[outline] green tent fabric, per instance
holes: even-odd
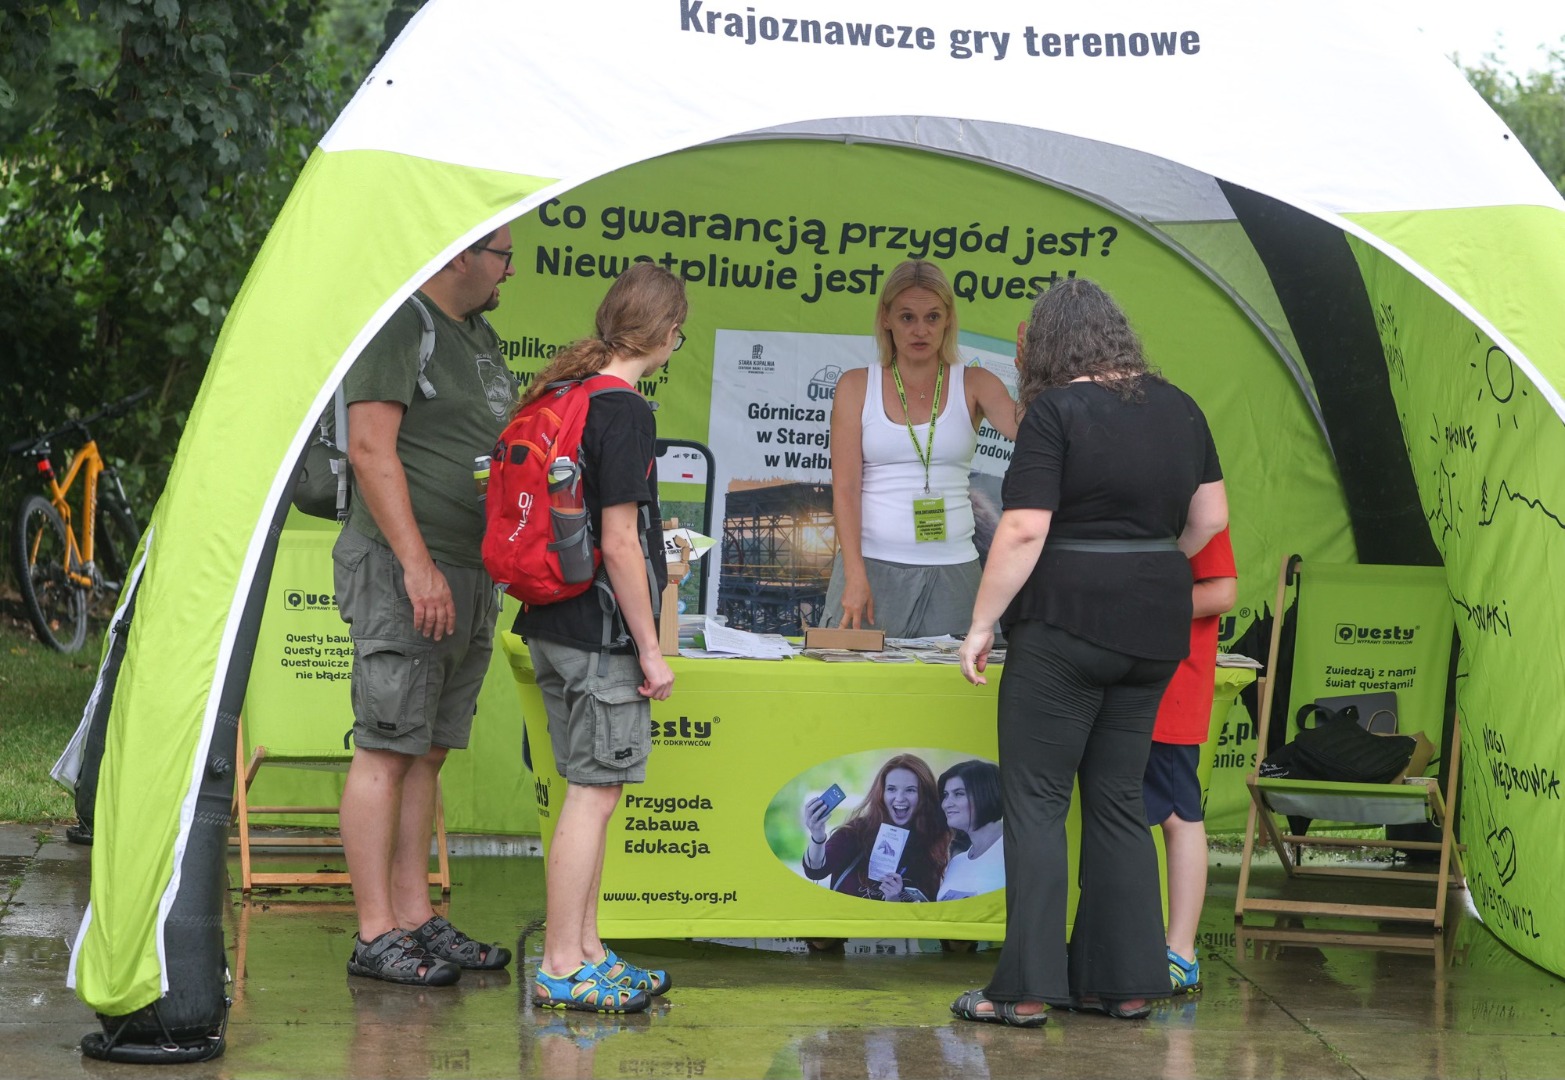
[[[91,903],[73,953],[71,985],[99,1013],[120,1017],[169,995],[170,910],[196,867],[185,865],[200,787],[242,693],[248,651],[243,622],[292,463],[335,382],[400,301],[465,243],[516,217],[532,282],[506,295],[518,369],[535,369],[523,342],[577,336],[603,282],[562,284],[539,269],[540,208],[607,185],[697,186],[714,162],[747,177],[743,159],[826,162],[871,147],[845,198],[912,207],[920,201],[890,157],[920,159],[906,176],[971,183],[1012,206],[965,205],[959,191],[926,189],[932,203],[962,216],[919,226],[1026,219],[1029,189],[1055,209],[1077,200],[1127,226],[1145,257],[1083,268],[1115,288],[1174,378],[1196,385],[1219,430],[1249,431],[1245,461],[1226,460],[1252,502],[1234,524],[1243,580],[1258,599],[1283,544],[1300,540],[1307,558],[1444,564],[1462,640],[1458,702],[1470,734],[1462,813],[1476,906],[1495,933],[1532,961],[1565,973],[1560,921],[1546,901],[1561,854],[1558,738],[1545,704],[1565,694],[1562,614],[1546,586],[1565,561],[1561,378],[1565,378],[1565,205],[1516,142],[1443,57],[1367,5],[1329,0],[1308,9],[1112,1],[1065,14],[1012,0],[964,6],[913,0],[872,16],[845,0],[798,10],[683,0],[538,6],[491,0],[434,0],[414,19],[311,158],[231,311],[148,531],[136,619],[113,705],[97,805]],[[808,327],[797,299],[754,328],[862,334],[870,301],[844,295]],[[964,323],[1002,342],[1026,299],[1008,296],[963,312]],[[708,404],[671,403],[663,434],[711,437]],[[802,219],[812,208],[789,200],[804,171],[774,178],[761,201]],[[1225,337],[1192,345],[1178,331],[1187,308]],[[766,305],[699,292],[692,306],[732,304],[719,326]],[[1196,353],[1222,365],[1231,350],[1248,364],[1215,378]],[[795,261],[847,270],[841,251]],[[890,267],[902,253],[881,249],[871,261]]]

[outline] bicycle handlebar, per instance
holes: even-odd
[[[10,445],[7,449],[7,455],[23,454],[41,447],[70,432],[79,430],[86,439],[92,438],[87,425],[101,420],[116,419],[128,413],[132,406],[150,394],[153,388],[148,386],[104,407],[89,416],[73,420],[46,434],[24,439]]]

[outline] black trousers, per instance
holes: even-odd
[[[1039,621],[1012,626],[998,698],[999,763],[1003,798],[1007,917],[1005,942],[986,996],[995,1001],[1039,1001],[1070,1006],[1086,995],[1108,1000],[1167,997],[1169,987],[1156,852],[1143,810],[1143,779],[1159,702],[1178,662],[1127,657]],[[1075,780],[1081,792],[1080,897],[1070,943],[1065,936],[1069,872],[1066,823]]]

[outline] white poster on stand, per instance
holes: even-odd
[[[722,570],[708,596],[707,613],[718,614],[724,593],[752,597],[758,610],[775,610],[797,600],[800,612],[747,624],[747,617],[730,610],[732,624],[746,629],[799,633],[798,621],[819,622],[814,606],[824,596],[836,543],[831,513],[831,411],[837,383],[845,371],[877,363],[876,345],[872,336],[766,331],[720,330],[715,334],[709,443],[714,457],[714,535],[720,540]],[[999,509],[999,483],[1010,461],[1011,442],[984,423],[971,471],[980,552],[985,552]],[[964,366],[982,367],[998,375],[1014,396],[1016,376],[1013,357],[1003,341],[963,334],[958,351]]]

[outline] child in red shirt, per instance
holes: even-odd
[[[1201,989],[1195,939],[1206,888],[1208,854],[1198,770],[1199,746],[1207,740],[1213,703],[1219,617],[1234,606],[1237,593],[1236,567],[1227,527],[1191,559],[1194,604],[1190,652],[1173,677],[1159,707],[1144,784],[1148,824],[1162,827],[1168,872],[1167,951],[1172,991],[1190,994]]]

